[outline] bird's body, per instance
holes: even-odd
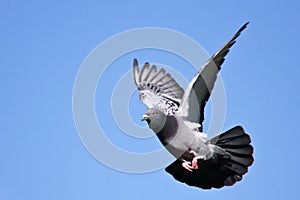
[[[166,120],[162,127],[158,127],[161,130],[153,129],[153,132],[158,131],[156,134],[162,144],[177,158],[185,160],[192,160],[196,156],[205,156],[205,157],[209,154],[210,150],[203,137],[205,134],[200,132],[196,130],[191,130],[183,121],[179,116],[175,115],[171,116],[166,116]]]
[[[172,175],[176,180],[205,189],[216,188],[220,188],[226,185],[232,185],[236,182],[241,180],[243,175],[248,171],[248,167],[253,163],[253,149],[249,135],[244,130],[241,126],[237,126],[211,139],[207,139],[206,135],[203,131],[202,123],[204,119],[204,108],[212,90],[218,73],[226,55],[229,51],[230,47],[235,43],[235,40],[246,27],[248,23],[246,23],[217,53],[212,56],[212,57],[196,75],[184,91],[173,78],[162,69],[158,71],[155,65],[149,67],[149,63],[145,63],[140,72],[139,70],[137,60],[134,60],[133,70],[135,82],[140,92],[140,100],[148,107],[143,116],[143,120],[146,120],[149,126],[156,134],[159,140],[164,146],[177,160],[166,168],[166,171]]]

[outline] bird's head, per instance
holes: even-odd
[[[146,121],[151,129],[156,133],[157,133],[163,128],[166,121],[167,116],[162,112],[157,109],[153,108],[146,109],[142,117],[142,121]]]

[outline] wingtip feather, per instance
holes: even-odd
[[[139,85],[139,81],[138,83],[139,77],[139,73],[138,62],[136,58],[134,58],[133,63],[133,71],[134,81],[137,86]]]
[[[145,62],[141,70],[139,77],[139,81],[140,83],[146,80],[149,75],[150,70],[149,67],[149,63],[147,62]]]

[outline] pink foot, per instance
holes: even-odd
[[[192,163],[192,168],[194,169],[198,169],[198,161],[197,163],[198,159],[203,159],[203,156],[197,156],[193,158]]]
[[[192,172],[193,168],[190,164],[192,163],[188,161],[184,161],[182,164],[183,167],[187,170]]]

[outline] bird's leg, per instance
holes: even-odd
[[[198,169],[199,168],[198,165],[198,159],[204,159],[204,156],[195,156],[192,161],[192,166],[190,166],[194,169]]]
[[[191,172],[192,172],[193,168],[191,165],[191,162],[184,160],[183,161],[182,166],[187,170]]]
[[[192,151],[189,152],[195,155],[193,159],[192,158],[192,162],[184,160],[183,158],[182,161],[183,161],[182,165],[185,169],[192,172],[193,170],[197,170],[199,168],[198,165],[198,159],[205,159],[205,156],[201,155],[203,156],[197,155],[199,156],[196,156],[196,152]]]
[[[197,154],[195,151],[191,150],[190,153],[194,155],[194,157],[192,161],[192,168],[194,169],[198,169],[199,168],[198,165],[198,159],[205,159],[205,157],[203,154],[202,156],[198,155]]]

